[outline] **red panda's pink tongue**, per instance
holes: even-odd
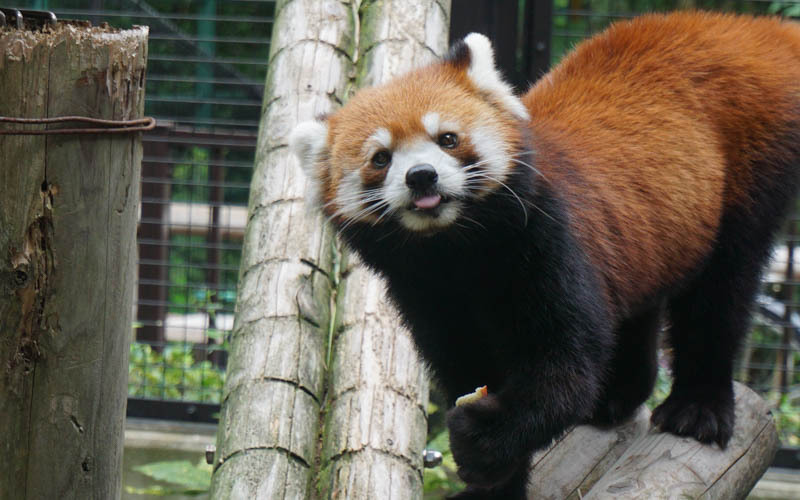
[[[414,200],[414,203],[417,208],[424,209],[429,209],[434,208],[440,204],[441,198],[440,194],[436,194],[427,196]]]

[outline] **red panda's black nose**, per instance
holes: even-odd
[[[419,192],[426,191],[436,183],[438,179],[438,175],[434,167],[428,164],[420,164],[412,167],[407,171],[406,178],[406,184],[411,189]]]

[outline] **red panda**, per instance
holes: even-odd
[[[659,429],[725,447],[733,432],[732,362],[748,328],[749,312],[774,237],[797,192],[800,155],[800,27],[777,19],[692,12],[645,16],[617,24],[580,45],[523,96],[517,98],[496,69],[488,39],[475,33],[455,44],[446,58],[375,88],[362,90],[332,116],[296,127],[289,145],[310,178],[321,208],[346,241],[388,284],[389,293],[450,401],[482,384],[490,387],[487,397],[449,410],[448,421],[452,451],[468,488],[458,498],[523,498],[529,456],[576,423],[612,426],[629,418],[648,397],[655,381],[658,331],[665,322],[673,352],[671,394],[651,415]]]

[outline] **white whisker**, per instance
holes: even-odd
[[[530,169],[535,173],[545,179],[547,178],[541,172],[541,171],[529,164],[520,160],[512,158],[510,158],[511,161],[520,165],[526,166]]]

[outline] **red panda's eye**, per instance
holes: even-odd
[[[444,133],[439,136],[438,140],[438,144],[442,147],[450,149],[455,147],[458,143],[458,138],[456,134],[452,133]]]
[[[390,164],[391,160],[391,152],[384,150],[376,153],[372,158],[371,162],[374,167],[380,169],[384,168]]]

